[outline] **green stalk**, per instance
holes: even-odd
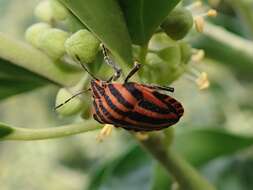
[[[193,39],[191,42],[195,48],[200,48],[205,50],[207,56],[211,58],[219,61],[219,62],[224,64],[234,72],[238,78],[248,80],[252,77],[253,63],[253,43],[250,41],[235,34],[234,34],[219,26],[206,22],[204,28],[203,35]],[[241,73],[245,73],[242,76]]]
[[[168,150],[167,146],[165,146],[164,140],[165,138],[160,134],[162,133],[153,133],[147,140],[141,141],[140,142],[141,145],[158,161],[177,182],[179,185],[180,189],[185,190],[215,190],[215,187],[214,187],[203,177],[187,162],[175,152],[172,150]]]
[[[253,58],[253,44],[252,42],[241,37],[230,32],[225,30],[224,28],[214,25],[210,23],[206,23],[205,26],[204,30],[204,34],[220,42],[221,43],[225,44],[235,50],[238,51],[242,52],[242,53],[247,55],[249,57]]]
[[[36,129],[26,128],[14,127],[6,124],[0,123],[0,140],[21,140],[19,141],[28,140],[39,140],[57,138],[73,135],[86,132],[95,130],[101,128],[101,124],[98,124],[95,120],[91,119],[92,120],[87,120],[82,122],[65,125],[57,127],[44,128]]]
[[[145,64],[146,54],[147,56],[148,50],[148,44],[147,44],[143,46],[142,46],[140,50],[139,59],[139,60],[141,64]]]
[[[253,9],[252,11],[253,4],[253,0],[227,0],[228,3],[232,6],[235,11],[236,12],[237,12],[241,19],[245,24],[246,25],[246,29],[248,30],[249,35],[253,40]]]

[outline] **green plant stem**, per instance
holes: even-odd
[[[240,16],[242,21],[244,21],[245,24],[248,31],[250,37],[253,39],[253,9],[252,11],[253,4],[253,0],[227,0],[227,1],[239,15]]]
[[[143,46],[142,45],[140,50],[139,59],[140,63],[145,64],[146,54],[147,56],[148,50],[148,44],[147,44]]]
[[[0,32],[0,58],[8,61],[16,65],[38,74],[55,83],[62,86],[70,86],[74,84],[79,80],[83,73],[82,71],[72,71],[68,69],[62,68],[54,62],[46,55],[37,49],[27,44],[12,38]]]
[[[191,38],[192,45],[196,48],[200,48],[205,50],[207,56],[213,59],[218,60],[221,64],[225,64],[227,68],[230,68],[238,78],[247,81],[252,78],[253,62],[253,44],[252,42],[230,32],[219,26],[212,24],[206,22],[204,29],[203,35],[201,35],[195,38]],[[245,73],[242,76],[241,73]]]
[[[241,37],[225,30],[224,28],[214,25],[210,23],[206,23],[205,26],[204,30],[204,34],[222,43],[226,44],[233,49],[241,52],[252,58],[253,58],[253,44],[252,42]]]
[[[153,133],[147,140],[141,141],[140,142],[143,147],[167,170],[170,175],[172,175],[179,185],[180,189],[187,190],[215,190],[215,187],[214,187],[203,177],[187,162],[175,152],[172,150],[168,150],[168,149],[164,144],[163,140],[163,136],[159,133]]]
[[[95,130],[101,128],[102,125],[93,120],[87,120],[85,121],[68,125],[65,125],[57,127],[46,128],[36,129],[32,129],[15,127],[0,123],[0,140],[21,140],[19,141],[28,140],[39,140],[57,138],[64,137],[72,135],[86,132]]]

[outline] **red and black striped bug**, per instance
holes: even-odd
[[[140,64],[136,62],[134,66],[125,79],[124,83],[112,82],[114,80],[119,78],[121,71],[110,59],[104,46],[103,47],[104,58],[105,62],[113,67],[116,72],[109,80],[105,81],[100,80],[93,76],[81,62],[79,62],[82,66],[92,77],[90,91],[91,89],[93,100],[93,109],[92,114],[94,119],[100,123],[105,124],[109,124],[129,130],[138,131],[151,131],[164,129],[178,122],[184,111],[183,106],[175,99],[170,96],[160,92],[161,91],[169,91],[173,93],[174,89],[170,87],[166,87],[142,84],[134,82],[127,82],[140,68]],[[75,95],[56,108],[60,107],[74,97],[77,95]]]

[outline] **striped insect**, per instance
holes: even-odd
[[[103,81],[93,76],[81,62],[79,62],[82,66],[92,77],[90,91],[91,89],[93,100],[93,107],[92,114],[94,119],[100,123],[105,124],[109,124],[129,130],[138,131],[151,131],[164,129],[178,122],[184,111],[182,105],[175,99],[168,95],[160,92],[163,91],[168,91],[173,92],[175,88],[142,84],[134,82],[129,82],[129,79],[139,70],[141,65],[139,63],[135,62],[134,66],[125,79],[123,83],[117,82],[112,82],[113,80],[118,79],[121,74],[121,70],[110,59],[104,46],[103,47],[104,58],[105,62],[113,67],[116,72],[109,80]],[[70,100],[69,99],[57,107],[61,106]]]

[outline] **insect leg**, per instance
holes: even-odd
[[[172,92],[174,92],[174,88],[172,87],[165,86],[151,85],[144,85],[146,86],[153,89],[158,90],[162,90]]]
[[[127,76],[124,81],[124,83],[127,83],[130,78],[141,68],[141,64],[136,61],[134,62],[134,66]]]
[[[62,103],[58,105],[54,108],[55,110],[61,107],[70,101],[74,98],[78,96],[79,95],[91,90],[90,87],[89,89],[83,90],[75,94]]]
[[[112,80],[116,80],[121,76],[122,72],[121,68],[118,67],[109,56],[108,54],[108,50],[106,48],[103,44],[101,44],[102,50],[104,56],[104,60],[106,63],[107,64],[113,68],[115,72],[113,76],[108,79],[107,82],[111,82]]]

